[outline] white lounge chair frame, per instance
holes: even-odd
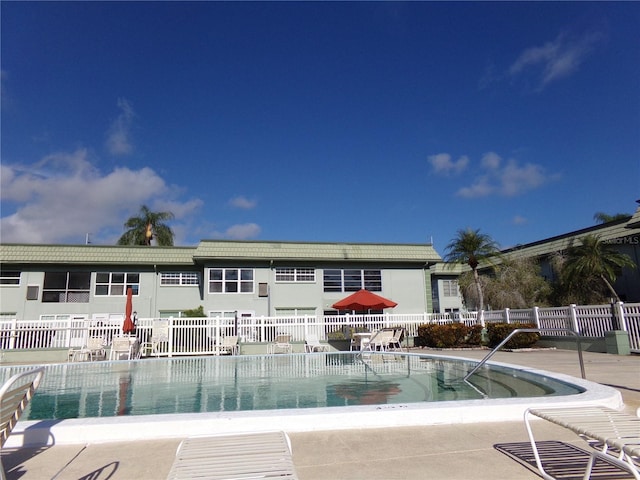
[[[0,388],[0,448],[2,448],[22,414],[27,407],[40,383],[44,373],[44,366],[14,375],[6,381],[4,385]],[[6,479],[0,456],[0,480]]]
[[[144,342],[140,345],[140,352],[146,356],[149,354],[159,357],[162,352],[161,349],[161,345],[167,343],[167,349],[168,351],[169,333],[169,321],[165,319],[158,320],[153,320],[150,341]]]
[[[367,344],[363,346],[363,350],[374,351],[378,350],[381,351],[387,351],[394,338],[394,329],[381,329],[374,333]]]
[[[222,338],[222,342],[220,346],[219,346],[217,350],[219,354],[225,354],[236,355],[239,353],[238,336],[226,336]]]
[[[127,360],[137,359],[140,355],[140,346],[137,341],[138,340],[128,337],[113,337],[110,351],[109,360],[120,360],[124,354]]]
[[[264,432],[187,438],[179,445],[174,462],[168,476],[168,480],[180,480],[197,478],[211,480],[248,479],[265,479],[294,480],[298,478],[293,464],[290,440],[286,432]]]
[[[70,349],[68,360],[73,362],[78,361],[84,361],[88,360],[91,361],[101,359],[106,359],[105,341],[103,337],[89,337],[85,346],[79,349]]]
[[[313,334],[309,334],[306,336],[305,351],[306,353],[321,352],[329,352],[329,346],[321,343],[317,335]]]
[[[599,458],[610,462],[631,473],[635,479],[640,480],[640,471],[638,465],[640,458],[640,418],[615,410],[603,407],[577,407],[575,408],[551,408],[527,409],[524,414],[525,424],[531,444],[537,466],[543,478],[547,480],[555,480],[555,478],[545,471],[536,445],[530,422],[532,416],[536,416],[572,431],[587,441],[598,442],[601,446],[592,450],[583,478],[589,480],[595,461]]]
[[[291,338],[291,334],[280,334],[275,337],[274,343],[269,345],[269,354],[282,353],[291,353],[292,351]]]

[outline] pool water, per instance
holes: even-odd
[[[521,397],[541,397],[578,394],[584,392],[582,388],[562,381],[505,366],[486,365],[466,382],[461,379],[476,365],[473,361],[415,354],[368,354],[364,358],[352,353],[319,353],[284,355],[217,357],[196,357],[114,362],[92,362],[48,365],[41,385],[33,399],[25,420],[59,419],[178,413],[221,412],[396,404]],[[5,367],[0,370],[0,378],[7,377],[27,367]]]

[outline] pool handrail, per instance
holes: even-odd
[[[508,336],[481,360],[464,378],[464,382],[480,368],[515,335],[521,333],[562,332],[569,333],[575,337],[576,341],[580,367],[582,378],[586,379],[584,364],[580,339],[578,333],[573,330],[569,329],[541,328],[522,328],[513,330]]]

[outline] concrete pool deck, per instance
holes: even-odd
[[[491,478],[518,479],[539,479],[537,473],[515,457],[503,452],[519,452],[528,438],[522,421],[484,423],[305,432],[290,432],[294,463],[301,480],[346,479],[487,479]],[[73,479],[92,480],[152,480],[166,478],[181,438],[174,439],[64,445],[36,448],[5,449],[1,457],[9,480]],[[623,356],[583,352],[587,380],[613,387],[621,392],[626,411],[633,413],[640,407],[640,355]],[[491,360],[581,377],[577,352],[561,350],[498,352]],[[586,444],[569,431],[542,421],[534,424],[537,439],[559,441],[585,450]],[[450,356],[480,359],[487,355],[487,350],[437,352]]]

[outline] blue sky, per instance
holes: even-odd
[[[479,229],[507,248],[594,225],[594,213],[634,213],[640,189],[640,2],[352,2],[1,2],[1,242],[84,244],[88,232],[93,244],[114,244],[123,232],[123,223],[144,204],[157,211],[173,211],[177,245],[194,245],[201,239],[419,243],[433,242],[439,254],[461,228]]]

